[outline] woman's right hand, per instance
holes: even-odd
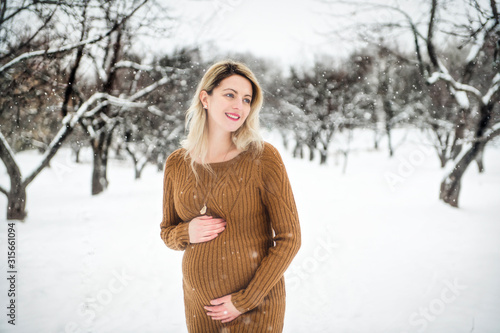
[[[188,233],[189,231],[189,239],[190,243],[200,243],[209,241],[217,237],[220,232],[224,231],[226,225],[226,221],[220,218],[214,218],[211,216],[203,215],[195,218],[189,222]]]

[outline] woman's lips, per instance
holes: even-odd
[[[232,113],[225,113],[228,118],[232,120],[236,121],[240,119],[240,116],[238,114]]]

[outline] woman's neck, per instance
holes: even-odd
[[[222,162],[230,158],[231,153],[234,149],[234,145],[231,139],[230,133],[217,133],[211,134],[209,131],[208,140],[208,150],[206,158],[208,163]]]

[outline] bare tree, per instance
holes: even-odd
[[[411,14],[396,6],[379,3],[336,1],[325,1],[329,3],[339,3],[356,7],[361,10],[383,10],[392,12],[404,20],[381,23],[373,31],[378,33],[399,28],[407,29],[413,37],[416,59],[410,59],[418,65],[421,74],[431,86],[441,80],[459,107],[458,123],[453,137],[452,167],[441,183],[440,192],[440,199],[453,206],[458,207],[461,179],[469,164],[476,159],[482,167],[481,155],[487,142],[497,135],[496,126],[493,122],[495,105],[499,101],[500,76],[497,58],[499,49],[498,36],[500,29],[497,2],[492,0],[487,4],[474,0],[468,1],[448,1],[430,0],[429,11],[425,22],[416,22]],[[465,55],[464,60],[458,68],[448,68],[442,56],[442,50],[438,45],[444,36],[459,37],[463,42],[460,48]],[[444,22],[441,18],[446,12],[444,8],[445,4],[449,8],[465,8],[466,19],[462,21],[455,19],[451,22]],[[489,71],[484,71],[483,63],[491,63]],[[465,136],[467,127],[472,135],[471,140]],[[391,51],[397,54],[397,49]]]
[[[438,0],[433,0],[431,10],[427,41],[427,49],[434,71],[427,80],[431,85],[439,80],[446,82],[448,88],[456,97],[463,110],[471,111],[469,96],[476,100],[476,110],[479,114],[471,142],[467,142],[467,147],[459,154],[455,158],[453,162],[453,169],[446,175],[441,184],[440,191],[440,199],[453,206],[458,207],[458,202],[462,176],[471,162],[477,159],[482,170],[482,153],[487,142],[500,133],[496,128],[497,124],[491,124],[494,106],[500,99],[500,67],[494,63],[494,69],[490,83],[483,87],[478,84],[474,86],[473,75],[481,56],[480,52],[489,56],[491,62],[496,59],[489,49],[489,42],[496,46],[496,54],[498,50],[498,35],[500,31],[500,24],[496,1],[491,0],[489,10],[485,8],[481,9],[480,4],[476,2],[474,8],[477,8],[477,14],[484,19],[479,27],[474,26],[474,33],[468,38],[472,43],[462,71],[462,76],[456,80],[438,57],[433,39],[435,14],[438,9]],[[480,91],[484,89],[485,93]]]
[[[52,32],[53,26],[48,25],[54,12],[63,6],[74,5],[63,1],[26,1],[16,7],[9,8],[5,2],[1,3],[0,22],[2,41],[9,45],[6,52],[1,55],[0,70],[5,80],[15,80],[13,74],[20,68],[26,67],[27,61],[40,59],[40,62],[50,60],[56,55],[62,55],[76,52],[65,83],[55,85],[62,92],[60,110],[64,118],[58,132],[48,145],[39,163],[27,177],[22,176],[15,154],[4,134],[0,132],[0,156],[5,166],[10,179],[10,189],[0,187],[0,191],[8,197],[7,219],[16,219],[21,220],[26,217],[26,188],[44,168],[48,166],[50,161],[77,125],[82,124],[102,113],[103,108],[118,108],[123,111],[138,108],[146,110],[151,108],[146,102],[136,102],[169,81],[167,77],[161,78],[130,95],[122,95],[117,97],[105,92],[95,92],[88,97],[76,88],[75,79],[81,58],[88,46],[115,35],[120,31],[129,18],[135,14],[148,0],[144,0],[136,3],[105,29],[104,33],[88,38],[86,14],[89,7],[89,1],[84,1],[76,6],[80,12],[79,16],[68,16],[68,20],[76,23],[80,34],[78,42],[67,42],[66,39],[49,41],[52,43],[41,43],[36,39],[43,34],[42,29]],[[41,17],[41,27],[36,29],[32,34],[16,42],[11,32],[16,26],[15,19],[26,11],[34,9],[37,17]],[[41,49],[34,51],[24,51],[38,44]],[[57,43],[61,44],[57,46],[49,46]],[[92,4],[93,9],[99,8]],[[40,15],[48,11],[47,15]],[[2,110],[3,114],[9,110]],[[75,17],[81,19],[75,21]]]
[[[148,99],[154,107],[146,115],[140,110],[133,110],[127,113],[127,117],[118,129],[116,140],[117,145],[124,148],[134,164],[135,178],[140,178],[141,174],[147,163],[157,164],[157,170],[163,170],[164,161],[169,154],[178,147],[184,134],[185,114],[194,91],[206,65],[201,60],[200,50],[183,48],[175,51],[169,55],[165,55],[155,61],[156,66],[132,65],[132,63],[124,61],[119,63],[120,66],[127,65],[132,67],[134,72],[126,75],[135,76],[129,92],[132,93],[143,83],[139,81],[150,80],[154,81],[158,77],[166,76],[167,71],[170,81],[150,94]]]

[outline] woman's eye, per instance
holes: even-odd
[[[250,104],[251,102],[251,100],[249,99],[244,99],[244,101],[245,103]]]
[[[235,96],[231,93],[226,94],[227,97],[229,97],[233,98]]]

